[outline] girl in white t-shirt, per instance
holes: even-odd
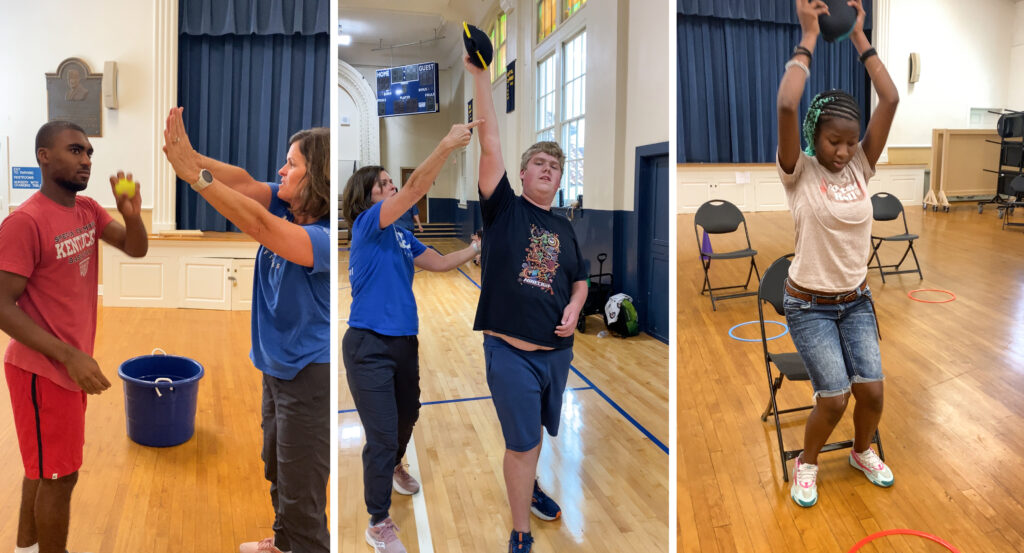
[[[810,375],[816,402],[806,424],[803,451],[797,459],[790,495],[797,504],[807,508],[817,503],[817,456],[844,412],[851,392],[856,401],[854,411],[855,438],[849,464],[865,473],[871,482],[884,488],[893,485],[893,474],[869,446],[882,414],[883,388],[876,319],[865,279],[870,248],[872,212],[867,186],[886,141],[898,101],[897,88],[863,32],[865,14],[861,0],[849,0],[859,15],[849,37],[858,52],[878,95],[878,104],[861,139],[858,102],[842,91],[828,91],[815,97],[801,126],[798,111],[819,33],[818,16],[829,12],[825,2],[818,0],[796,0],[796,10],[804,34],[787,66],[778,91],[778,169],[788,196],[796,231],[795,256],[786,285],[785,310],[792,337]],[[808,147],[800,152],[801,133]]]

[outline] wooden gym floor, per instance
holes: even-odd
[[[1024,232],[1001,229],[992,205],[979,215],[975,203],[954,204],[950,213],[923,212],[920,207],[907,207],[911,231],[922,236],[915,244],[924,274],[892,276],[883,285],[876,269],[868,273],[880,323],[882,360],[886,377],[886,405],[880,427],[886,460],[895,473],[895,485],[889,489],[876,488],[847,464],[847,450],[821,454],[817,505],[807,510],[794,505],[782,477],[773,422],[759,420],[769,396],[757,324],[735,329],[736,336],[759,340],[745,344],[726,335],[733,325],[758,319],[755,296],[721,301],[715,313],[707,296],[700,296],[703,273],[698,262],[692,215],[678,215],[678,490],[678,551],[683,552],[846,552],[859,540],[879,530],[905,528],[937,535],[967,553],[1024,551]],[[745,213],[760,270],[793,249],[793,225],[789,212]],[[944,547],[921,538],[898,536],[877,540],[860,551],[945,551]],[[711,276],[718,285],[735,283],[747,275],[743,260],[713,263]],[[793,450],[801,446],[806,411],[783,415],[785,444]],[[782,408],[811,402],[810,384],[785,382],[779,395]],[[906,292],[921,288],[947,289],[957,295],[951,303],[930,304],[911,301]],[[853,436],[849,411],[833,434],[833,441]],[[895,244],[884,244],[882,261],[895,262],[902,250]],[[792,351],[791,338],[770,342],[772,351]],[[876,232],[895,235],[894,227],[876,227]],[[922,299],[945,299],[940,293],[924,293]],[[723,242],[716,252],[731,248]]]
[[[98,396],[90,396],[87,412],[84,463],[72,500],[69,550],[99,553],[143,552],[236,552],[240,543],[272,536],[273,513],[260,457],[262,434],[260,428],[261,373],[249,362],[250,336],[250,312],[99,307],[95,357],[113,387]],[[134,443],[127,438],[123,386],[116,369],[125,359],[148,354],[158,346],[170,354],[192,357],[203,365],[206,373],[200,382],[195,436],[183,445],[169,448],[149,448]],[[6,469],[0,472],[0,511],[0,547],[11,550],[15,543],[23,468],[13,425],[6,380],[0,378],[0,453],[6,461]],[[0,333],[0,355],[10,339]]]
[[[645,335],[627,339],[596,337],[604,325],[598,316],[589,318],[586,334],[576,333],[573,362],[558,437],[546,437],[537,473],[543,486],[562,508],[562,519],[553,522],[531,521],[538,552],[668,551],[668,454],[658,444],[668,445],[668,347]],[[484,376],[481,333],[471,331],[478,296],[479,268],[470,264],[449,273],[418,272],[414,281],[420,319],[421,413],[406,460],[423,485],[420,494],[410,497],[393,494],[391,515],[401,530],[399,535],[409,552],[437,551],[446,553],[504,551],[511,526],[501,468],[504,444]],[[345,553],[370,551],[362,536],[368,520],[364,504],[360,454],[364,440],[348,387],[343,365],[339,367],[339,394],[339,551]],[[339,263],[340,333],[345,333],[351,296],[347,279],[347,251],[341,251]],[[456,239],[436,239],[430,243],[444,253],[466,246]],[[640,430],[647,430],[658,442],[653,441]]]

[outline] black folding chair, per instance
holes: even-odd
[[[1014,197],[1003,209],[1005,214],[1002,218],[1002,228],[1004,231],[1007,226],[1024,226],[1024,223],[1010,221],[1011,217],[1014,212],[1015,208],[1024,208],[1024,175],[1017,175],[1007,186],[1007,191]]]
[[[809,405],[779,410],[776,396],[784,380],[797,381],[809,381],[810,377],[802,359],[798,352],[773,353],[768,351],[768,341],[765,328],[764,303],[770,304],[778,315],[784,316],[783,300],[785,285],[793,254],[788,254],[774,261],[761,278],[758,291],[758,311],[766,372],[770,391],[770,398],[767,406],[761,417],[761,421],[767,421],[768,415],[773,415],[777,435],[779,452],[784,480],[788,482],[788,473],[787,462],[801,454],[802,449],[786,450],[783,439],[779,415],[799,411],[812,409],[814,405]],[[824,452],[853,447],[853,440],[828,443],[820,451]],[[879,433],[877,429],[871,441],[877,445],[879,457],[885,460]]]
[[[699,207],[695,215],[694,226],[701,264],[704,270],[704,283],[701,293],[709,293],[713,310],[717,310],[714,301],[756,295],[756,290],[726,295],[716,295],[714,291],[739,288],[747,289],[752,275],[756,274],[759,281],[760,276],[755,263],[756,250],[752,249],[746,222],[742,212],[733,204],[724,200],[710,200]],[[709,277],[709,269],[712,260],[740,259],[750,257],[750,269],[745,283],[730,286],[712,287]],[[726,252],[703,252],[700,230],[703,229],[708,235],[733,233],[737,231],[742,223],[747,248]]]
[[[869,268],[875,268],[879,270],[884,284],[886,275],[917,273],[920,279],[923,278],[912,242],[920,237],[918,235],[909,233],[905,212],[899,199],[892,195],[884,192],[880,192],[871,196],[874,221],[892,221],[902,217],[905,233],[887,236],[877,236],[872,232],[872,255],[868,262]],[[886,242],[907,242],[907,246],[899,262],[883,266],[878,252],[880,245]],[[911,269],[900,269],[908,254],[912,255],[915,267]],[[874,266],[870,265],[873,259],[878,263]]]

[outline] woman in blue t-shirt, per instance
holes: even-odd
[[[409,231],[395,224],[396,220],[426,194],[451,153],[467,145],[476,123],[456,124],[430,155],[411,175],[401,191],[397,191],[387,171],[379,166],[362,167],[351,176],[343,193],[342,212],[351,229],[349,266],[352,300],[348,326],[341,346],[350,390],[366,435],[366,444],[363,451],[364,497],[370,519],[365,535],[367,541],[378,552],[405,552],[389,514],[391,489],[408,496],[419,491],[419,484],[405,469],[401,462],[419,413],[418,320],[412,282],[415,267],[433,271],[448,271],[474,258],[480,249],[476,239],[468,248],[444,255],[423,245]]]
[[[243,169],[202,156],[192,148],[182,121],[182,108],[172,108],[166,122],[164,151],[177,176],[191,185],[210,205],[260,244],[255,267],[252,309],[252,363],[263,372],[262,426],[264,435],[263,452],[266,478],[271,482],[271,499],[275,509],[274,537],[241,544],[240,553],[295,551],[327,553],[330,548],[326,517],[326,488],[329,475],[330,381],[330,244],[329,233],[330,153],[329,128],[302,130],[291,136],[285,162],[279,171],[281,184],[258,182]]]

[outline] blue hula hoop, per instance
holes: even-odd
[[[729,329],[728,333],[730,337],[736,340],[746,342],[761,342],[760,338],[752,339],[739,338],[733,333],[735,329],[744,326],[754,324],[758,324],[759,320],[753,320],[735,325]],[[774,324],[783,327],[783,331],[778,335],[766,338],[768,341],[780,338],[788,334],[788,326],[784,323],[778,321],[766,320],[765,319],[764,324]]]

